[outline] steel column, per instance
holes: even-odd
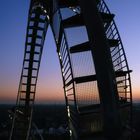
[[[121,132],[121,124],[119,112],[118,99],[118,95],[115,77],[115,74],[113,68],[109,46],[108,41],[107,41],[103,25],[103,22],[99,14],[97,7],[96,0],[88,0],[88,2],[84,0],[80,0],[80,4],[82,12],[87,29],[90,45],[92,51],[92,55],[94,60],[97,78],[98,86],[99,91],[103,117],[104,123],[104,134],[108,139],[112,139],[116,138],[116,139],[120,136]]]

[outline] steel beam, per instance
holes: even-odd
[[[96,0],[87,0],[89,1],[83,0],[79,0],[82,12],[86,26],[88,34],[91,49],[93,58],[95,65],[96,74],[97,78],[99,93],[101,103],[103,118],[103,123],[104,134],[106,138],[110,140],[114,139],[118,139],[120,137],[122,128],[121,123],[120,115],[119,114],[118,95],[116,82],[115,77],[115,73],[113,69],[113,66],[109,47],[109,43],[106,38],[105,31],[103,26],[103,22],[97,8]]]

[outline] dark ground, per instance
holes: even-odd
[[[140,103],[136,103],[138,104],[134,104],[133,107],[133,125],[134,131],[133,136],[133,140],[140,140]]]
[[[57,138],[57,140],[68,140],[69,138],[69,134],[67,122],[67,116],[66,112],[65,105],[35,105],[34,109],[33,120],[33,121],[36,125],[43,136],[45,139],[47,136],[47,140],[56,140],[56,136]],[[13,105],[0,105],[0,140],[8,140],[9,131],[11,127],[11,125],[10,127],[11,122],[9,114],[10,111],[13,107]]]
[[[68,133],[67,117],[66,110],[64,105],[36,105],[34,111],[33,120],[42,134],[45,139],[47,136],[47,140],[69,140]],[[13,105],[0,105],[0,140],[8,140],[8,133],[10,129],[10,117],[8,111],[8,110],[12,109]],[[133,140],[140,140],[140,103],[138,103],[133,105],[133,129],[134,127],[133,136]],[[59,132],[60,128],[63,128],[64,132]],[[52,131],[53,129],[53,133]]]

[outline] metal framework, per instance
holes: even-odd
[[[73,140],[87,140],[91,138],[123,139],[130,139],[131,132],[132,112],[132,97],[130,76],[130,72],[123,46],[118,30],[114,21],[114,15],[109,10],[104,0],[88,0],[88,3],[84,0],[31,0],[29,12],[25,47],[25,51],[23,65],[19,87],[15,111],[10,137],[10,140],[28,140],[31,134],[32,116],[37,81],[40,64],[47,27],[50,23],[53,32],[57,48],[58,55],[61,68],[67,111],[69,119],[69,127],[71,138]]]

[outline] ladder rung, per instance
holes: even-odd
[[[74,53],[87,51],[91,50],[89,44],[89,42],[84,42],[84,43],[73,46],[70,48],[70,53]]]
[[[19,91],[22,93],[26,93],[26,91]]]
[[[22,77],[29,77],[26,75],[22,75]]]
[[[26,101],[28,99],[24,98],[20,98],[21,101]],[[34,101],[34,99],[29,99],[29,101]]]
[[[89,76],[78,77],[74,78],[74,80],[76,83],[77,84],[83,83],[86,82],[96,81],[97,77],[96,79],[96,75],[87,75]]]
[[[36,84],[29,84],[32,86],[36,86]],[[27,83],[22,83],[22,85],[27,85]]]
[[[31,94],[35,94],[35,91],[30,91]]]
[[[33,62],[41,62],[38,60],[33,60]]]
[[[30,77],[27,75],[22,75],[22,77]],[[31,78],[37,78],[37,76],[31,76]]]
[[[73,94],[67,94],[67,96],[73,96],[75,94],[71,93]]]
[[[65,91],[67,92],[71,90],[75,88],[72,87],[68,89]]]
[[[35,46],[42,47],[42,44],[34,43],[26,43],[26,45],[28,45],[33,46],[31,45]]]
[[[73,83],[73,79],[72,79],[67,83],[64,85],[67,87]]]
[[[31,76],[31,78],[37,78],[37,76]]]
[[[33,37],[37,38],[42,39],[42,36],[31,34],[26,35],[29,37]]]
[[[30,61],[30,59],[24,59],[24,61]]]
[[[25,67],[22,69],[27,69],[28,71],[29,67]],[[36,68],[32,68],[32,70],[39,70]]]
[[[71,47],[70,49],[70,53],[76,53],[80,52],[89,51],[91,50],[89,43],[89,41],[82,43]],[[115,39],[107,39],[109,44],[109,47],[114,47],[119,45],[119,40]]]
[[[32,70],[38,70],[38,68],[32,68]]]
[[[66,78],[65,76],[65,81],[67,81],[70,77],[71,76],[72,76],[71,72]]]
[[[96,81],[97,79],[96,75],[87,75],[89,76],[78,77],[74,78],[74,80],[76,83],[77,84],[87,82]],[[128,71],[116,71],[115,73],[116,77],[127,76],[125,75],[129,73],[133,71],[130,70]]]
[[[32,94],[36,93],[34,91],[30,91],[31,95]],[[28,91],[19,91],[22,93],[26,93]]]
[[[45,23],[45,20],[39,18],[31,17],[30,16],[30,21],[38,22],[43,23]]]
[[[117,78],[118,77],[125,76],[133,71],[131,70],[127,70],[129,71],[116,71],[115,73]]]
[[[36,93],[34,91],[30,91],[31,95],[32,94]],[[26,93],[28,91],[19,91],[22,93]]]
[[[34,62],[41,62],[38,60],[31,60]],[[24,59],[24,61],[32,61],[29,59]]]
[[[41,27],[32,26],[28,26],[28,29],[34,29],[32,30],[36,29],[34,30],[39,30],[43,31],[45,29]]]
[[[34,52],[34,54],[40,54],[40,52]],[[26,53],[31,53],[31,51],[26,51]]]
[[[118,93],[123,93],[121,94],[126,93],[130,93],[130,91],[118,91]]]
[[[124,80],[119,80],[121,81],[116,81],[117,84],[120,84],[124,82]]]

